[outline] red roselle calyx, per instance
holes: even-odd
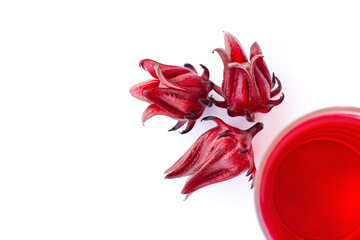
[[[258,123],[246,130],[241,130],[225,123],[217,117],[209,116],[201,120],[213,120],[219,125],[202,134],[184,155],[170,168],[165,173],[167,178],[175,178],[185,176],[189,177],[182,191],[182,193],[188,196],[195,191],[205,186],[230,179],[242,173],[247,170],[247,176],[251,175],[249,180],[253,179],[256,170],[254,162],[254,156],[252,146],[252,139],[257,133],[263,129],[263,123]]]
[[[149,72],[153,79],[137,84],[130,89],[130,93],[136,98],[151,103],[143,113],[142,118],[143,123],[155,115],[165,115],[177,120],[177,123],[170,131],[178,129],[188,122],[187,127],[180,133],[187,133],[192,129],[196,121],[202,114],[206,106],[210,106],[211,102],[208,97],[208,93],[213,89],[213,83],[209,81],[209,71],[205,66],[201,65],[203,72],[201,76],[198,75],[195,68],[190,64],[185,64],[184,67],[161,64],[155,61],[149,59],[145,59],[140,61],[139,65],[144,69]]]
[[[224,65],[224,77],[221,89],[214,85],[214,90],[223,97],[225,101],[216,101],[215,99],[211,99],[217,107],[227,108],[229,116],[245,116],[248,121],[254,121],[254,113],[258,112],[265,113],[269,112],[273,107],[278,105],[283,101],[284,95],[283,93],[278,99],[273,100],[272,98],[279,94],[281,91],[282,86],[279,80],[275,75],[271,75],[263,59],[262,50],[256,42],[251,46],[250,53],[250,62],[248,59],[240,43],[232,34],[225,32],[225,49],[220,48],[214,49],[220,56]]]

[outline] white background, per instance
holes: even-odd
[[[254,138],[255,162],[259,165],[266,150],[281,129],[301,115],[322,107],[342,105],[360,106],[359,69],[360,42],[359,29],[360,16],[356,1],[316,1],[296,3],[289,1],[134,1],[1,1],[0,6],[0,239],[221,239],[264,239],[255,211],[253,191],[243,175],[228,181],[204,188],[196,192],[185,201],[181,191],[185,179],[164,180],[163,172],[174,163],[201,134],[215,125],[210,122],[197,123],[193,131],[185,135],[167,131],[175,124],[175,120],[162,116],[153,117],[142,127],[141,115],[147,104],[131,97],[128,90],[132,85],[150,78],[149,74],[137,66],[141,58],[151,58],[167,64],[180,65],[189,62],[198,68],[200,63],[209,67],[213,82],[221,83],[222,63],[218,55],[211,53],[214,48],[223,47],[223,30],[231,32],[240,40],[247,52],[252,43],[257,41],[262,48],[269,69],[277,74],[283,84],[284,102],[266,115],[256,114],[256,120],[264,123],[266,128]],[[228,118],[223,110],[213,107],[206,110],[204,116],[217,115],[237,127],[246,128],[252,125],[240,118]]]

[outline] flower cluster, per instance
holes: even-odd
[[[170,131],[179,129],[187,123],[186,128],[180,133],[187,133],[193,128],[196,122],[202,115],[205,108],[213,105],[227,109],[229,117],[244,116],[250,122],[255,121],[255,112],[266,113],[279,104],[284,100],[284,93],[278,99],[271,99],[280,93],[282,86],[275,74],[271,75],[264,61],[261,49],[257,43],[252,44],[250,51],[250,62],[248,59],[239,41],[229,33],[225,32],[225,49],[217,48],[213,51],[219,54],[223,62],[223,79],[221,88],[209,80],[210,74],[208,69],[202,65],[203,71],[200,76],[194,67],[188,63],[183,66],[175,66],[162,64],[153,60],[145,59],[140,61],[140,66],[154,78],[135,85],[129,90],[132,96],[150,104],[143,113],[142,118],[143,123],[155,115],[165,115],[178,121]],[[227,124],[215,116],[209,116],[202,119],[215,121],[217,126],[203,133],[183,156],[170,168],[165,173],[167,178],[189,177],[182,191],[187,197],[195,191],[205,186],[230,179],[246,171],[252,180],[256,171],[252,143],[252,139],[263,127],[263,123],[257,123],[247,130],[242,130]],[[223,98],[223,101],[216,100],[208,94],[213,90]]]

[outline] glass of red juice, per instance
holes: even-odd
[[[281,240],[304,239],[322,239],[331,240],[360,239],[360,108],[334,107],[313,112],[299,119],[288,126],[276,139],[265,156],[264,160],[259,168],[255,181],[255,198],[258,216],[265,235],[267,239]]]

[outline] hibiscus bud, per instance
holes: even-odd
[[[210,99],[217,107],[227,108],[229,116],[245,116],[248,121],[254,121],[254,115],[256,112],[267,113],[275,106],[279,105],[284,100],[284,93],[277,99],[271,99],[281,92],[281,83],[275,75],[271,75],[263,59],[262,51],[260,47],[256,42],[251,46],[250,53],[250,62],[248,59],[240,43],[232,34],[225,32],[225,49],[219,48],[213,50],[220,55],[224,65],[224,77],[221,88],[217,86],[214,86],[214,90],[224,98],[224,101],[218,101],[212,98]]]
[[[137,99],[151,103],[142,115],[142,122],[144,123],[150,118],[156,115],[164,115],[172,118],[178,120],[177,124],[169,131],[178,129],[187,123],[186,129],[180,133],[187,133],[192,129],[196,121],[202,114],[206,106],[210,106],[212,104],[208,97],[208,93],[212,90],[213,84],[209,80],[209,71],[205,66],[201,65],[203,72],[201,76],[198,75],[195,68],[190,64],[185,64],[184,67],[165,65],[149,59],[140,60],[140,66],[144,69],[149,72],[153,79],[137,84],[130,89],[130,93]]]
[[[237,176],[247,170],[247,176],[251,175],[251,180],[256,171],[252,146],[252,139],[263,127],[263,123],[258,123],[246,130],[242,130],[231,126],[225,123],[217,117],[209,116],[201,120],[212,120],[216,122],[217,126],[209,130],[200,136],[196,141],[180,159],[170,168],[165,173],[167,178],[175,178],[185,176],[189,176],[183,189],[182,193],[187,195],[186,198],[192,193],[202,187],[227,180]]]

